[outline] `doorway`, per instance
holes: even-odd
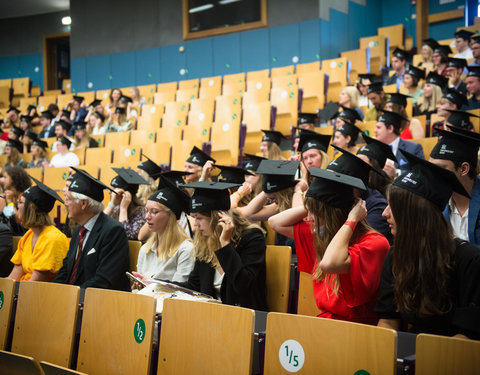
[[[43,38],[43,52],[44,74],[44,90],[53,90],[62,89],[62,81],[65,79],[70,79],[70,35],[69,31],[64,33],[44,35]]]

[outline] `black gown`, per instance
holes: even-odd
[[[454,261],[454,268],[450,288],[453,298],[453,308],[447,314],[427,317],[420,317],[415,315],[398,312],[394,298],[392,266],[393,262],[392,249],[388,253],[383,264],[380,287],[381,294],[375,306],[375,310],[380,319],[399,319],[409,324],[409,331],[415,333],[425,333],[448,336],[452,336],[456,334],[462,334],[472,339],[480,340],[480,248],[469,243],[457,240]]]

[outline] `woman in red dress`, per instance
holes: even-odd
[[[374,311],[374,306],[379,293],[379,287],[382,264],[389,247],[387,239],[372,229],[365,221],[367,213],[364,200],[354,198],[354,189],[366,190],[362,180],[335,172],[311,168],[311,173],[315,177],[306,194],[303,206],[298,206],[269,218],[269,224],[274,230],[295,240],[299,271],[311,273],[315,300],[320,311],[319,317],[351,321],[368,324],[376,324],[378,319]]]

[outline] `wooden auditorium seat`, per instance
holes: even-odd
[[[0,300],[1,307],[0,308],[0,350],[3,350],[7,348],[7,343],[11,325],[11,318],[15,285],[15,281],[5,278],[0,278],[0,290],[2,298]],[[14,243],[13,247],[14,252],[18,246]],[[16,242],[18,244],[19,237]]]
[[[155,93],[153,99],[154,104],[166,104],[164,103],[175,101],[176,94],[176,90],[171,90],[173,91],[163,91]]]
[[[373,374],[392,375],[396,373],[396,353],[397,333],[393,330],[366,325],[337,320],[278,313],[268,313],[267,320],[265,358],[264,374],[287,374],[291,372],[297,372],[305,374],[327,374],[331,375],[342,374]]]
[[[73,95],[71,94],[63,94],[57,96],[57,105],[59,108],[63,108],[69,104],[67,103],[73,99]]]
[[[200,89],[199,93],[198,98],[203,99],[208,98],[213,99],[220,95],[222,90],[222,76],[215,76],[213,77],[205,77],[200,80]]]
[[[189,101],[184,101],[180,102],[167,102],[165,105],[165,112],[162,119],[162,128],[169,127],[178,127],[178,126],[182,127],[186,125],[186,121],[189,109]]]
[[[458,374],[480,374],[480,342],[475,340],[464,339],[452,337],[439,336],[427,334],[419,334],[416,339],[416,351],[415,374],[420,375],[428,375],[433,374],[437,375]]]
[[[28,173],[27,174],[35,178],[41,182],[43,182],[43,169],[41,168],[27,168],[24,170]]]
[[[287,66],[272,68],[270,73],[272,80],[277,77],[285,76],[294,74],[295,70],[294,66],[293,65],[289,65]]]
[[[146,375],[150,373],[156,301],[153,297],[130,293],[103,289],[87,288],[85,294],[84,307],[77,364],[76,370],[90,374],[114,375],[121,374],[131,374]]]
[[[171,170],[183,170],[185,165],[186,160],[192,149],[195,144],[194,142],[188,139],[184,139],[172,145],[171,158]],[[147,155],[150,157],[150,154]]]
[[[45,167],[44,170],[44,176],[43,181],[46,185],[55,190],[62,190],[65,186],[65,182],[69,175],[69,167]]]
[[[365,37],[359,38],[359,48],[362,49],[370,48],[370,54],[371,58],[378,58],[379,67],[383,67],[386,66],[386,39],[384,35],[379,36],[375,35],[375,36]],[[370,72],[375,73],[380,73],[372,69],[372,65]]]
[[[175,100],[177,102],[185,102],[189,103],[191,100],[199,98],[198,97],[198,91],[200,91],[196,88],[191,88],[189,89],[178,89],[176,93]]]
[[[130,136],[130,132],[126,131],[122,132],[110,132],[105,134],[105,137],[104,146],[113,148],[119,145],[128,145],[129,143]]]
[[[44,373],[38,362],[34,358],[30,356],[26,356],[2,350],[0,350],[0,373],[5,375],[9,374],[20,375],[44,375]]]
[[[430,154],[432,150],[438,142],[438,137],[426,137],[428,138],[418,139],[411,139],[410,141],[417,143],[418,143],[422,146],[426,160],[428,160],[430,156]]]
[[[96,163],[99,165],[103,164],[108,164],[112,162],[113,151],[112,148],[108,147],[104,147],[100,148],[86,148],[85,163],[88,164]]]
[[[61,366],[56,365],[52,363],[44,361],[40,361],[40,365],[45,375],[87,375],[87,374],[73,370],[72,369]]]
[[[276,110],[275,130],[278,131],[287,136],[291,134],[291,126],[296,126],[298,115],[298,85],[296,83],[287,89],[279,88],[273,88],[271,92],[271,104],[276,107],[277,111]]]
[[[256,154],[259,150],[261,140],[264,134],[261,129],[267,130],[270,129],[271,115],[271,104],[268,100],[267,102],[253,103],[243,107],[243,123],[246,123],[247,131],[244,150],[245,153]]]
[[[121,165],[126,168],[129,167],[135,169],[140,162],[141,150],[142,146],[141,144],[133,145],[123,144],[115,147],[113,154],[113,164]]]
[[[142,241],[136,241],[130,240],[128,241],[129,245],[129,271],[132,272],[136,271],[137,262],[140,249],[142,245]]]
[[[267,296],[268,310],[274,312],[281,312],[286,313],[288,308],[288,302],[290,282],[290,273],[291,255],[292,251],[290,246],[276,246],[270,245],[266,247],[266,276]]]
[[[207,374],[211,375],[222,374],[251,374],[252,366],[254,311],[249,309],[214,303],[190,301],[173,299],[166,299],[164,303],[160,336],[158,364],[158,374]]]
[[[297,314],[302,315],[317,317],[321,312],[318,308],[314,297],[312,275],[308,273],[304,272],[299,272],[298,296],[297,307]]]
[[[51,95],[47,96],[42,96],[38,97],[38,109],[41,113],[42,112],[46,110],[50,104],[56,104],[57,100],[57,96]]]
[[[170,163],[171,155],[171,144],[165,140],[157,139],[157,143],[149,143],[142,145],[142,156],[145,155],[149,158],[156,162],[157,164]]]
[[[155,131],[151,130],[134,130],[130,132],[130,140],[129,144],[134,145],[136,145],[145,143],[155,143]]]
[[[318,69],[313,71],[308,71],[297,73],[298,77],[298,87],[303,90],[301,111],[308,113],[316,113],[320,109],[324,107],[325,98],[324,93],[324,73]]]
[[[84,100],[87,105],[88,105],[95,100],[95,92],[93,91],[87,91],[85,92],[78,92],[74,94],[77,96],[84,97]]]
[[[178,83],[178,89],[199,89],[199,83],[200,83],[199,79],[192,79],[188,80],[180,80]]]
[[[12,352],[33,357],[38,361],[43,360],[67,367],[71,364],[77,317],[80,290],[78,286],[59,284],[48,282],[22,281],[20,284],[12,344]]]

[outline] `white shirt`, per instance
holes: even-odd
[[[215,268],[214,281],[213,285],[217,295],[217,299],[220,300],[221,300],[220,292],[223,281],[225,275],[225,271],[223,274],[220,274],[218,270],[216,269]]]
[[[82,246],[82,250],[84,248],[90,234],[96,222],[100,215],[100,213],[99,213],[95,215],[84,224],[83,227],[87,230],[85,234],[84,240]],[[78,248],[77,246],[77,250],[76,254],[78,254]]]
[[[194,257],[194,247],[192,242],[186,239],[178,248],[171,258],[164,260],[159,260],[157,254],[155,242],[149,252],[145,243],[140,250],[137,262],[137,272],[148,277],[176,282],[186,282],[193,268],[195,260]]]
[[[472,50],[469,48],[468,48],[462,52],[457,53],[454,57],[455,58],[472,59],[473,57]]]
[[[452,227],[454,236],[463,240],[468,241],[468,214],[469,208],[464,212],[463,216],[461,216],[452,198],[450,198],[449,203],[450,218],[450,222]]]
[[[71,152],[66,153],[68,154],[63,155],[59,153],[53,156],[50,162],[50,166],[57,167],[66,167],[77,166],[81,163],[77,155]]]

